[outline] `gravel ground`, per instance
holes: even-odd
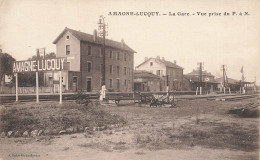
[[[149,160],[162,159],[182,159],[186,160],[191,159],[235,159],[259,159],[259,133],[258,129],[259,123],[259,118],[240,118],[234,115],[227,114],[228,110],[238,106],[258,101],[257,99],[247,99],[245,100],[228,102],[199,100],[186,100],[177,102],[177,108],[160,107],[154,108],[136,105],[115,107],[117,106],[99,106],[98,108],[110,113],[122,116],[128,122],[124,126],[103,131],[99,131],[92,133],[80,133],[68,135],[54,136],[46,136],[34,138],[0,138],[0,159],[89,159],[87,160],[96,159],[135,159]]]

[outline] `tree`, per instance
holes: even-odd
[[[35,72],[23,72],[25,73],[20,73],[18,74],[19,80],[18,79],[19,86],[28,87],[32,87],[36,86],[36,76]],[[39,72],[38,77],[39,82],[39,86],[43,86],[44,84],[44,72]],[[45,55],[45,59],[56,58],[56,54],[54,52],[50,52],[50,53]],[[26,59],[29,60],[37,60],[37,56],[31,56],[33,57]]]
[[[13,57],[7,53],[1,53],[0,51],[0,82],[4,81],[5,75],[9,76],[13,76],[13,72],[12,68],[13,70],[12,62],[16,60]],[[0,83],[0,87],[2,84],[3,83]]]

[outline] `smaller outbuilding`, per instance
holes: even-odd
[[[205,91],[210,92],[217,91],[218,89],[218,83],[215,79],[215,76],[211,74],[212,73],[206,71],[206,70],[201,72],[201,81],[200,78],[200,72],[197,68],[197,70],[193,70],[193,71],[189,73],[184,75],[184,82],[185,90],[189,90],[196,91],[197,87],[203,86],[202,87],[204,92]]]
[[[148,71],[142,70],[135,70],[134,73],[134,91],[137,92],[152,92],[163,91],[163,87],[165,82],[164,82],[163,78]]]

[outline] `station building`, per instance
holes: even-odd
[[[189,90],[196,91],[197,87],[201,87],[199,86],[202,85],[203,90],[213,92],[213,91],[217,91],[218,82],[215,80],[215,76],[209,72],[205,71],[207,70],[201,72],[201,82],[200,79],[200,73],[199,69],[196,69],[189,73],[184,75],[184,77],[186,80],[184,81],[186,88],[186,90]]]
[[[101,88],[103,64],[103,56],[102,47],[103,39],[97,36],[97,32],[94,30],[93,35],[70,29],[66,27],[54,41],[53,43],[56,45],[56,53],[57,57],[66,57],[65,69],[62,73],[62,81],[63,87],[65,91],[74,92],[80,90],[90,92],[98,92]],[[107,91],[124,92],[129,92],[133,90],[133,77],[134,59],[134,55],[135,51],[128,46],[124,41],[118,42],[112,40],[106,39],[105,44],[105,69],[106,67],[105,73],[106,87]],[[54,86],[54,92],[58,91],[59,85],[59,76],[58,72],[46,72],[45,75],[45,81],[48,86]]]
[[[167,79],[170,92],[171,91],[182,91],[183,72],[183,68],[176,64],[176,61],[172,62],[165,60],[163,56],[161,59],[158,55],[156,58],[150,57],[152,58],[145,57],[144,62],[143,62],[136,67],[136,70],[140,70],[147,71],[156,75],[162,78],[164,80],[161,83],[158,91],[166,91],[167,83]]]

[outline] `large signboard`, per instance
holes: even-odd
[[[35,60],[21,61],[17,61],[13,62],[13,71],[14,73],[25,72],[34,72],[39,71],[37,72],[46,71],[57,71],[64,70],[64,63],[66,60],[66,58],[56,58],[52,59],[43,59]]]

